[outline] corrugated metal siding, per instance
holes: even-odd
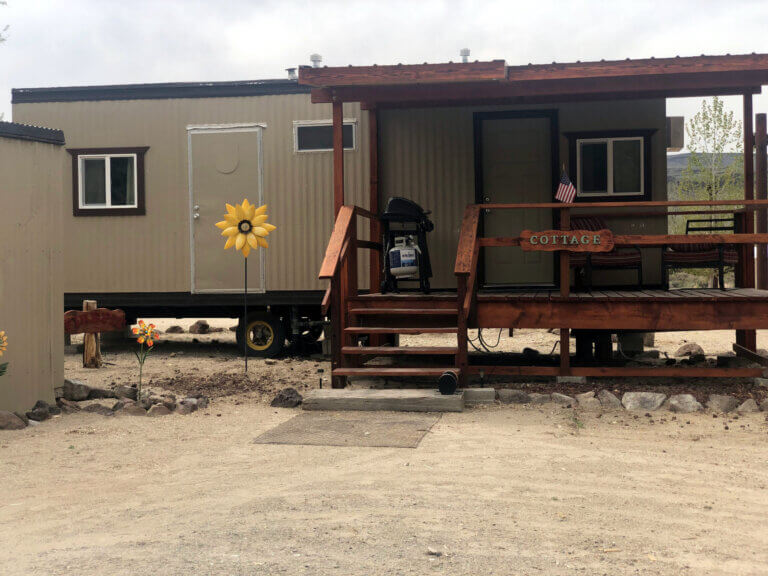
[[[9,340],[8,350],[0,362],[9,362],[8,372],[0,380],[0,410],[29,410],[39,399],[54,402],[54,387],[63,382],[63,295],[61,277],[61,217],[62,177],[67,154],[57,145],[0,138],[0,330],[5,330]]]
[[[436,230],[428,236],[434,276],[432,286],[436,288],[455,288],[454,266],[460,225],[464,207],[475,200],[473,126],[473,112],[484,110],[558,109],[560,134],[560,162],[568,164],[568,141],[562,133],[576,131],[635,129],[658,129],[652,140],[653,198],[666,199],[665,103],[663,99],[650,100],[571,103],[518,107],[472,107],[381,110],[380,115],[381,209],[389,196],[402,196],[412,199],[431,211]],[[644,233],[662,233],[666,231],[666,222],[662,219],[641,222],[632,219],[615,221],[615,231],[636,230],[641,226]],[[660,282],[657,251],[644,251],[644,274],[646,282]],[[595,272],[595,283],[599,282],[602,276],[611,276]],[[616,281],[614,276],[606,281]]]
[[[169,292],[190,290],[189,200],[186,126],[203,124],[264,123],[264,176],[265,198],[270,205],[270,220],[280,228],[271,239],[267,259],[267,290],[305,290],[326,288],[316,277],[333,224],[332,203],[332,156],[330,152],[296,154],[293,150],[293,121],[331,119],[331,105],[312,105],[308,94],[228,98],[15,104],[12,111],[17,121],[63,129],[70,148],[94,147],[151,146],[145,158],[147,216],[75,218],[68,208],[65,218],[65,292]],[[358,118],[357,149],[345,153],[347,202],[367,207],[368,189],[368,155],[367,118],[356,105],[346,105],[345,118]],[[64,195],[68,206],[71,202],[71,171],[67,169]],[[233,288],[239,288],[241,269],[233,256]],[[256,190],[243,190],[236,202],[246,196],[255,197]],[[362,267],[361,279],[367,271]]]

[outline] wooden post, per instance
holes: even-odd
[[[97,333],[85,333],[83,337],[83,367],[88,368],[100,368],[102,365],[102,359],[100,349],[100,335]],[[97,309],[97,302],[94,300],[84,300],[82,308],[84,312]]]
[[[755,170],[755,200],[768,200],[768,133],[766,117],[766,113],[756,114],[755,149],[756,153]],[[768,289],[768,245],[757,245],[757,288],[763,290]],[[764,208],[760,208],[757,212],[756,233],[768,233],[768,214]]]
[[[369,174],[370,178],[369,187],[369,211],[378,216],[379,210],[379,162],[378,139],[378,110],[374,108],[368,110],[369,128]],[[370,251],[370,293],[379,293],[382,277],[382,254],[375,249]],[[370,222],[370,240],[376,242],[381,241],[380,222],[372,218]]]
[[[334,216],[336,217],[344,204],[345,200],[344,181],[344,161],[343,138],[343,103],[339,101],[334,101],[332,105],[333,113],[333,166],[334,188]]]
[[[570,293],[570,253],[566,250],[559,251],[560,267],[560,294],[562,298],[568,298]],[[568,375],[570,371],[570,352],[569,343],[570,329],[565,327],[561,327],[560,332],[560,376]],[[570,230],[570,208],[560,208],[560,230]]]
[[[744,93],[743,98],[743,123],[744,199],[749,200],[754,199],[754,144],[753,121],[753,99],[751,93]],[[754,245],[743,245],[740,251],[741,268],[742,274],[740,285],[745,288],[755,288],[755,270]],[[742,347],[752,351],[756,351],[756,332],[752,330],[739,330],[736,334],[736,343]],[[743,232],[749,234],[754,233],[754,212],[746,212]]]

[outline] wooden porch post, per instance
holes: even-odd
[[[337,217],[339,212],[345,201],[344,184],[344,166],[343,133],[343,102],[339,101],[334,101],[332,105],[333,115],[333,164],[334,186],[334,217]]]
[[[570,372],[570,328],[560,328],[560,376],[567,376]],[[560,271],[560,292],[561,298],[568,298],[570,293],[570,253],[566,250],[559,251]],[[560,226],[561,230],[570,230],[570,208],[560,208]]]
[[[369,173],[370,177],[369,186],[369,210],[374,214],[379,214],[379,162],[378,139],[378,111],[375,107],[368,110],[369,128]],[[381,263],[381,253],[376,250],[370,250],[370,293],[380,293],[382,268]],[[374,242],[381,241],[380,223],[377,219],[371,217],[369,239]]]
[[[754,150],[753,115],[753,98],[751,93],[744,93],[743,98],[743,150],[744,172],[744,199],[749,200],[754,199]],[[755,272],[754,245],[743,245],[740,251],[741,267],[741,279],[736,279],[737,285],[746,288],[755,288]],[[756,351],[756,332],[752,330],[741,330],[736,332],[736,340],[737,344],[751,351]],[[743,232],[749,234],[754,233],[754,212],[745,212],[745,224]]]
[[[768,200],[768,133],[766,117],[766,113],[756,114],[755,148],[756,152],[755,171],[755,200]],[[757,288],[763,290],[768,289],[768,245],[757,245]],[[762,208],[757,211],[756,233],[768,233],[768,213]]]

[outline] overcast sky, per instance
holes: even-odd
[[[7,42],[0,46],[0,113],[11,119],[10,88],[148,82],[256,79],[285,76],[284,68],[309,63],[309,54],[319,52],[327,65],[441,62],[459,59],[459,49],[470,47],[472,60],[504,59],[510,64],[683,55],[768,52],[768,0],[668,1],[616,0],[519,1],[357,0],[316,0],[312,2],[286,0],[7,0],[7,6],[0,6],[0,29],[8,24]],[[700,99],[669,101],[667,114],[691,116],[700,105]],[[755,111],[768,112],[768,95],[757,97]],[[728,98],[728,103],[741,118],[740,98]]]

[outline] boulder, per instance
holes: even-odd
[[[88,397],[91,389],[85,384],[79,381],[75,380],[66,379],[63,388],[63,397],[68,400],[73,401],[79,401],[86,400]]]
[[[530,403],[533,404],[543,404],[551,401],[551,394],[535,393],[529,393]]]
[[[575,399],[569,396],[559,393],[551,393],[551,401],[559,405],[566,407],[571,407],[576,405]]]
[[[576,399],[578,408],[585,411],[596,412],[601,411],[602,407],[601,403],[598,399],[594,397],[594,392],[591,392],[577,395]]]
[[[137,404],[126,404],[119,412],[119,414],[124,415],[142,416],[146,416],[147,412],[144,408]]]
[[[513,389],[499,389],[497,393],[500,402],[506,404],[525,404],[530,403],[531,399],[528,393],[521,390]]]
[[[188,332],[191,334],[208,334],[210,331],[210,326],[206,320],[198,320],[189,327]]]
[[[120,385],[114,389],[115,393],[118,398],[127,398],[133,400],[137,400],[137,395],[138,391],[136,387],[130,386]]]
[[[29,425],[29,419],[23,412],[17,411],[15,411],[12,413],[23,421],[25,425]]]
[[[184,333],[184,329],[181,326],[177,325],[173,325],[166,329],[165,333],[168,334],[179,334]]]
[[[621,410],[623,407],[621,401],[614,394],[607,390],[603,389],[598,392],[597,397],[600,402],[603,409],[606,410]]]
[[[750,398],[744,402],[736,409],[738,414],[743,414],[759,412],[760,408],[754,399]]]
[[[739,401],[735,398],[729,395],[711,394],[706,406],[711,412],[723,413],[731,412],[739,406]]]
[[[691,356],[703,356],[705,353],[703,349],[697,343],[689,342],[679,347],[674,356],[678,357]]]
[[[147,411],[146,415],[154,417],[168,415],[172,413],[165,405],[161,404],[155,404]]]
[[[104,389],[100,388],[90,388],[88,399],[107,399],[118,398],[118,394],[113,390]]]
[[[40,422],[45,420],[51,417],[50,413],[47,407],[47,404],[44,406],[39,405],[39,401],[32,410],[25,413],[28,419]]]
[[[303,399],[302,395],[294,388],[290,387],[280,390],[272,401],[270,405],[274,407],[292,408],[297,406],[302,403]]]
[[[677,413],[688,413],[697,412],[703,410],[703,406],[697,401],[695,397],[690,394],[677,394],[679,395],[674,395],[669,398],[666,404],[670,411]]]
[[[622,403],[625,409],[632,411],[636,410],[651,411],[656,410],[662,406],[666,398],[666,394],[649,392],[626,392],[622,398]]]
[[[10,412],[6,411],[0,410],[0,430],[17,430],[25,428],[27,425],[24,421],[16,415]]]
[[[81,410],[81,407],[75,402],[66,399],[62,397],[57,399],[57,404],[62,412],[62,413],[67,414],[78,412]]]
[[[114,416],[114,412],[108,407],[104,405],[98,403],[94,403],[84,407],[82,410],[85,412],[99,414],[103,416]]]

